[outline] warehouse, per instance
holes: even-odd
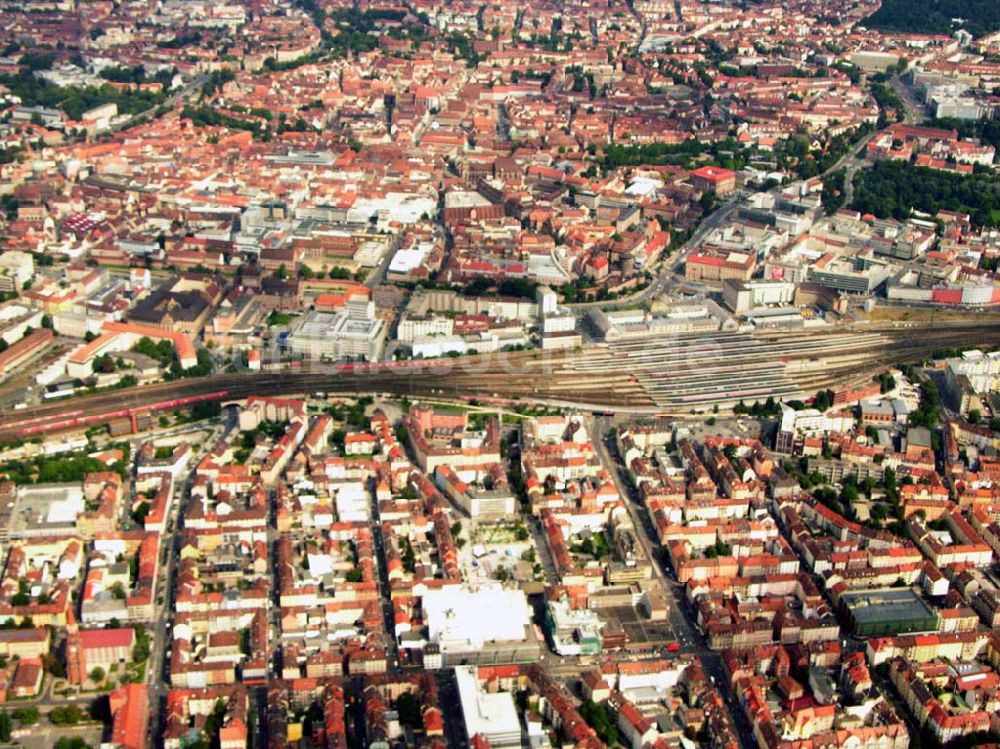
[[[934,611],[915,593],[910,588],[888,588],[883,589],[854,591],[842,594],[840,604],[846,613],[851,625],[852,632],[858,636],[878,636],[909,633],[938,631],[938,618]]]

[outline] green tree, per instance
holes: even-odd
[[[83,738],[79,737],[62,737],[55,743],[55,749],[91,749],[90,745],[85,742]]]
[[[144,624],[138,624],[134,627],[135,637],[135,643],[132,653],[132,659],[134,663],[142,663],[149,659],[151,652],[151,648],[150,637]]]
[[[18,63],[20,66],[28,68],[32,72],[51,69],[56,58],[55,52],[33,51],[26,53],[19,58]]]
[[[85,718],[85,716],[81,708],[74,704],[66,706],[60,706],[52,709],[49,714],[49,720],[55,725],[75,725]]]
[[[596,733],[601,740],[609,746],[613,746],[617,743],[618,735],[616,722],[605,705],[597,705],[591,700],[586,700],[581,706],[579,711],[581,716]]]
[[[842,168],[828,174],[823,177],[823,186],[821,196],[822,204],[827,215],[831,215],[835,213],[845,205],[845,197],[846,169]]]
[[[993,0],[883,0],[877,11],[862,22],[865,27],[872,29],[882,29],[909,33],[950,35],[953,30],[953,19],[964,19],[964,28],[974,36],[980,36],[1000,29],[1000,6]]]
[[[39,709],[35,706],[26,706],[15,709],[13,713],[13,718],[22,726],[28,726],[33,725],[39,722],[40,714]]]
[[[413,728],[422,728],[421,706],[419,698],[411,692],[403,692],[396,701],[396,708],[400,723]]]
[[[132,513],[132,517],[137,525],[144,525],[147,516],[148,516],[150,509],[150,503],[147,501],[143,501],[138,504]]]
[[[878,161],[871,168],[862,170],[855,175],[852,208],[864,213],[871,213],[880,218],[908,219],[913,209],[934,215],[943,210],[969,213],[974,224],[978,226],[1000,226],[1000,177],[993,173],[980,171],[967,174],[915,166],[908,162],[894,161]]]

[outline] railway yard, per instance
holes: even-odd
[[[714,404],[731,406],[742,400],[807,397],[822,388],[857,384],[891,364],[919,361],[935,351],[969,345],[985,346],[1000,343],[1000,328],[987,319],[933,326],[929,323],[862,327],[837,332],[823,331],[694,334],[623,341],[561,353],[529,352],[408,363],[404,366],[385,364],[287,366],[266,371],[216,375],[80,396],[44,404],[27,412],[12,412],[0,421],[0,441],[73,431],[144,413],[174,409],[202,401],[234,402],[253,396],[278,396],[318,392],[351,394],[382,393],[413,398],[430,397],[487,402],[518,402],[573,406],[590,410],[685,415]]]
[[[0,607],[0,749],[998,749],[1000,728],[1000,0],[623,0],[531,3],[207,0],[85,2],[0,0]]]

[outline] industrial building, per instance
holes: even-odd
[[[478,735],[488,739],[491,749],[498,749],[521,746],[521,725],[511,692],[484,692],[479,686],[475,666],[460,666],[455,668],[456,683],[463,716],[467,739],[471,744],[471,738]]]
[[[426,667],[443,667],[462,663],[485,664],[534,662],[540,658],[541,646],[534,634],[528,601],[523,591],[506,589],[497,582],[473,586],[465,585],[427,591],[421,599],[428,631],[427,641],[436,647],[431,649],[432,657],[423,659]]]
[[[863,637],[935,631],[938,629],[938,617],[930,607],[911,588],[888,588],[882,589],[853,591],[842,594],[840,598],[840,604],[850,623],[852,632],[856,635]]]
[[[375,361],[379,358],[386,335],[386,327],[383,320],[375,317],[375,303],[360,295],[355,295],[348,300],[343,310],[333,313],[313,311],[307,315],[288,339],[289,351],[307,358],[336,360],[347,358]]]
[[[784,306],[794,304],[796,285],[790,282],[780,281],[727,279],[723,284],[723,301],[736,315],[744,315],[755,308],[767,306]]]

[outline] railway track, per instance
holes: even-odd
[[[411,397],[476,398],[560,403],[598,410],[658,408],[668,413],[686,413],[705,406],[732,404],[742,399],[803,397],[825,388],[860,383],[892,364],[919,361],[936,349],[969,345],[988,346],[1000,344],[1000,324],[976,324],[850,332],[810,332],[766,334],[728,333],[678,336],[665,340],[627,341],[565,353],[524,352],[497,359],[483,356],[431,362],[399,369],[367,365],[348,367],[321,366],[180,380],[83,396],[46,404],[0,418],[0,441],[73,430],[132,411],[140,413],[168,409],[179,399],[206,398],[228,402],[254,396],[302,395],[312,393],[382,393]]]
[[[760,398],[801,398],[824,388],[854,384],[866,380],[890,364],[920,361],[936,349],[957,347],[971,343],[989,345],[1000,343],[1000,327],[975,324],[919,331],[890,328],[852,333],[831,333],[822,338],[804,332],[769,334],[734,333],[694,336],[679,336],[662,346],[651,340],[621,342],[611,345],[612,353],[633,364],[639,381],[657,404],[668,413],[682,413],[717,404],[724,406]]]

